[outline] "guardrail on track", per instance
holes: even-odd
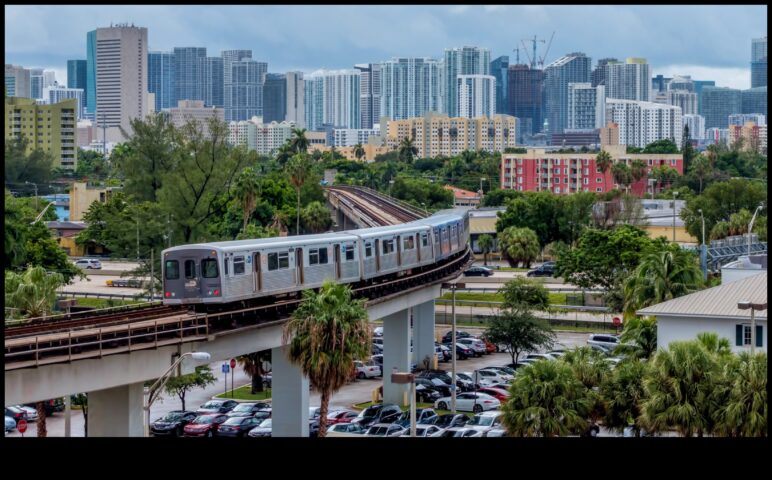
[[[127,294],[98,293],[94,292],[61,292],[56,295],[62,297],[72,297],[95,298],[118,299],[139,300],[143,300],[145,299],[150,300],[150,296],[145,294],[137,294],[133,295]],[[151,300],[162,300],[163,298],[159,295],[155,295]]]

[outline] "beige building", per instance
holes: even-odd
[[[423,158],[456,155],[466,150],[485,150],[491,152],[503,152],[505,148],[516,147],[516,118],[508,115],[495,115],[491,118],[485,117],[471,119],[467,118],[449,118],[446,114],[428,113],[423,117],[401,120],[389,121],[385,145],[391,149],[398,148],[403,138],[412,138],[415,146],[418,150],[417,156]]]
[[[364,156],[360,159],[357,158],[354,151],[355,147],[354,146],[344,147],[335,147],[335,150],[342,155],[348,160],[354,161],[359,160],[366,162],[373,162],[376,156],[387,153],[393,150],[391,147],[378,146],[373,144],[363,144]],[[310,144],[308,151],[311,153],[316,150],[322,153],[331,151],[333,147],[331,146],[316,144]]]
[[[34,99],[15,97],[5,97],[5,139],[23,136],[29,141],[27,148],[28,153],[36,149],[40,149],[52,155],[54,160],[53,166],[72,171],[76,170],[77,162],[77,137],[76,121],[77,99],[70,99],[51,105],[38,105]]]
[[[224,109],[216,107],[205,107],[203,100],[179,100],[177,108],[171,108],[170,113],[172,122],[177,128],[181,127],[191,120],[195,120],[201,125],[204,136],[208,136],[209,132],[208,123],[209,119],[214,118],[224,123]]]
[[[742,149],[745,151],[754,151],[759,153],[766,154],[767,148],[767,125],[758,126],[755,122],[747,121],[743,126],[735,125],[729,125],[729,142],[730,146],[734,146],[742,138]]]
[[[443,188],[452,192],[454,196],[454,207],[465,206],[475,207],[478,206],[481,200],[479,192],[473,192],[449,185],[445,185]]]
[[[602,149],[608,146],[619,145],[619,127],[616,123],[612,122],[608,122],[606,127],[600,128],[600,142]]]
[[[74,182],[71,187],[70,194],[70,222],[82,221],[84,215],[92,203],[96,201],[104,203],[111,198],[114,188],[110,187],[96,187],[88,185],[86,182]]]

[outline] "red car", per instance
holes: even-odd
[[[498,400],[503,403],[507,401],[510,397],[510,393],[506,389],[494,387],[483,387],[476,390],[481,393],[485,393],[494,397]]]
[[[221,424],[228,420],[228,416],[224,414],[208,414],[204,415],[200,415],[184,427],[184,437],[213,437],[216,433],[219,426]]]
[[[351,410],[333,410],[328,414],[327,418],[327,422],[328,426],[340,423],[349,423],[358,416],[358,412]]]

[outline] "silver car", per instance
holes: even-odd
[[[80,259],[75,262],[75,265],[83,269],[101,269],[102,267],[101,262],[96,259]]]
[[[469,337],[467,338],[462,338],[457,340],[457,343],[460,343],[471,349],[474,353],[475,356],[481,356],[487,353],[487,349],[484,342],[478,339]]]
[[[588,345],[597,345],[601,347],[605,348],[611,351],[615,349],[620,343],[619,338],[615,336],[607,334],[591,334],[587,341]]]

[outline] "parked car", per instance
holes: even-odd
[[[253,428],[248,432],[247,437],[271,437],[272,431],[272,419],[269,418],[262,421],[258,426]]]
[[[462,392],[474,390],[477,386],[474,383],[470,375],[465,375],[461,372],[456,372],[456,385]]]
[[[402,412],[401,408],[394,404],[374,404],[360,412],[356,419],[351,421],[358,423],[363,427],[369,427],[378,423],[389,423],[395,421]]]
[[[457,437],[481,437],[483,433],[474,429],[462,427],[452,427],[445,430],[436,436],[444,438]]]
[[[416,424],[424,424],[428,425],[433,423],[436,416],[438,416],[434,409],[430,408],[421,408],[416,410]],[[410,418],[410,412],[409,410],[402,413],[398,419],[393,423],[409,429],[411,423]]]
[[[535,353],[531,354],[527,354],[526,359],[532,359],[536,361],[541,360],[556,360],[558,357],[548,353],[540,354],[542,353]]]
[[[597,344],[590,344],[589,346],[591,349],[596,351],[606,356],[610,356],[612,353],[612,348],[605,346]]]
[[[75,262],[75,266],[85,269],[103,269],[100,261],[96,259],[80,259]]]
[[[337,436],[335,435],[329,435],[332,433],[339,433],[361,435],[363,435],[368,431],[360,425],[356,423],[339,423],[329,426],[327,432],[329,436]]]
[[[605,334],[591,334],[586,342],[590,345],[598,345],[606,348],[612,350],[616,348],[620,343],[620,339],[616,336]]]
[[[50,416],[56,412],[60,412],[64,410],[64,398],[60,397],[55,399],[50,399],[43,402],[45,413],[46,416]],[[36,409],[37,407],[36,403],[29,403],[24,405],[31,408]]]
[[[553,265],[545,264],[530,270],[526,274],[527,277],[554,277],[555,271],[554,263]]]
[[[373,334],[375,337],[379,337],[383,336],[383,327],[381,326],[374,328]]]
[[[480,369],[473,372],[473,378],[478,378],[478,383],[482,386],[492,386],[498,384],[508,384],[514,380],[514,376],[494,370],[484,369]]]
[[[349,423],[357,417],[359,412],[347,409],[335,409],[330,411],[327,416],[327,425],[329,426],[341,423]]]
[[[416,385],[416,393],[417,401],[423,403],[432,403],[443,396],[438,391],[423,385]]]
[[[393,423],[389,424],[385,423],[380,423],[374,425],[369,428],[365,436],[372,437],[395,437],[404,434],[405,428],[399,425]]]
[[[448,344],[452,342],[452,331],[449,331],[443,336],[442,341],[443,344]],[[469,332],[457,330],[456,333],[456,339],[471,337],[472,336]]]
[[[218,427],[216,434],[217,436],[230,437],[239,437],[243,438],[252,429],[258,426],[262,421],[254,417],[230,417]]]
[[[510,396],[509,392],[505,388],[491,387],[484,387],[477,390],[478,392],[487,394],[492,396],[497,399],[502,403],[508,400]]]
[[[5,416],[13,418],[17,422],[22,419],[27,420],[27,415],[26,411],[16,406],[12,406],[8,407],[5,407]]]
[[[164,416],[158,419],[150,425],[150,432],[151,436],[174,436],[179,437],[183,436],[185,426],[197,418],[197,413],[190,411],[176,410],[168,413]]]
[[[507,434],[506,430],[500,427],[496,427],[488,431],[483,434],[484,437],[503,437],[507,436]]]
[[[264,386],[268,388],[272,388],[272,374],[273,373],[269,372],[264,375],[263,376],[263,382]]]
[[[464,426],[468,422],[469,418],[467,415],[457,413],[455,414],[451,413],[439,415],[434,421],[433,424],[443,429],[447,428]]]
[[[356,372],[356,377],[359,379],[371,378],[381,376],[382,374],[381,366],[377,364],[372,360],[366,363],[359,361],[355,361],[354,364]]]
[[[443,430],[442,428],[435,425],[416,425],[416,437],[427,437],[439,435]],[[410,428],[408,427],[402,435],[407,437],[411,436]]]
[[[465,271],[464,274],[466,276],[481,276],[488,277],[493,275],[493,270],[487,267],[483,266],[473,266]]]
[[[380,365],[383,371],[383,355],[384,354],[380,353],[379,354],[375,354],[370,357],[370,358],[375,364]]]
[[[468,411],[478,413],[487,410],[494,410],[499,408],[501,404],[499,400],[489,395],[482,393],[467,392],[456,395],[456,409],[460,411]],[[442,410],[447,410],[451,404],[451,397],[443,397],[435,402],[434,408]]]
[[[489,367],[484,367],[484,369],[497,371],[514,377],[515,371],[516,370],[512,368],[507,366],[487,366]]]
[[[452,356],[449,348],[443,345],[435,344],[435,353],[437,356],[438,362],[446,362],[451,360]]]
[[[227,413],[234,409],[239,404],[234,400],[210,400],[204,404],[199,407],[195,412],[199,414],[220,413]]]
[[[456,355],[458,360],[464,360],[474,356],[474,351],[466,345],[460,343],[456,343],[455,348],[456,346]],[[450,344],[447,344],[449,348],[450,348]]]
[[[465,428],[470,428],[480,432],[480,433],[484,433],[492,429],[497,427],[501,428],[503,412],[499,411],[489,411],[485,412],[479,413],[473,417],[466,423]]]
[[[488,353],[484,342],[476,338],[472,337],[458,339],[458,343],[462,344],[466,346],[472,350],[474,356],[479,357],[483,355]]]
[[[38,417],[37,409],[35,408],[24,405],[16,405],[16,407],[21,409],[25,411],[26,413],[26,419],[29,421],[36,421]]]
[[[5,416],[5,432],[6,434],[14,430],[16,427],[17,422],[11,417],[7,416]]]
[[[419,386],[429,391],[433,391],[441,397],[450,395],[450,386],[438,379],[434,379],[418,377],[415,379],[416,383],[417,390]],[[431,403],[435,402],[433,399]]]
[[[191,422],[186,425],[183,430],[183,436],[188,437],[214,437],[219,425],[223,423],[228,419],[227,415],[220,413],[221,414],[214,413],[216,414],[204,414],[197,417]]]
[[[261,410],[271,407],[271,404],[263,402],[247,402],[243,403],[240,403],[226,414],[230,417],[249,417],[254,416],[255,413]]]

